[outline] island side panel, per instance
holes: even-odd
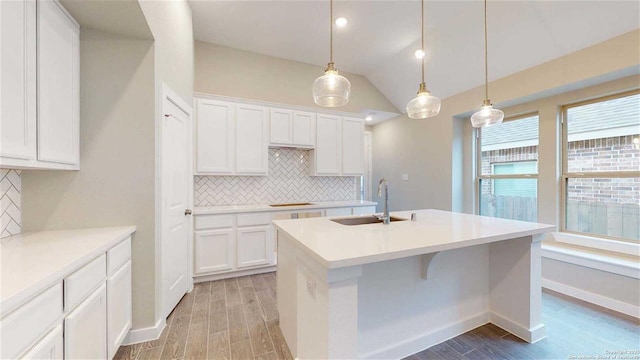
[[[282,231],[276,230],[276,244],[278,253],[277,272],[277,290],[276,294],[277,298],[277,304],[279,315],[279,325],[289,348],[294,357],[297,355],[297,271],[295,247],[291,239],[286,236]]]
[[[361,274],[361,266],[356,266],[329,270],[298,248],[295,240],[279,230],[278,235],[278,261],[277,286],[278,308],[280,315],[280,327],[293,356],[298,359],[356,359],[358,354],[358,278]]]
[[[428,279],[423,278],[423,262],[422,255],[364,265],[358,286],[359,294],[359,359],[399,359],[418,352],[489,322],[489,262],[489,245],[479,245],[466,248],[444,251],[436,254],[430,262]]]
[[[490,245],[490,300],[491,322],[528,342],[533,343],[545,337],[545,328],[541,321],[541,234],[497,242]]]

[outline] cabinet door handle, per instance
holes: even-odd
[[[185,213],[184,211],[185,216],[190,215],[192,215],[192,210],[190,209],[185,209]]]

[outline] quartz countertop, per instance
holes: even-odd
[[[0,317],[11,311],[17,306],[26,301],[48,287],[54,284],[128,237],[137,230],[135,226],[95,228],[88,229],[48,231],[18,234],[0,240]]]
[[[483,244],[521,237],[540,234],[557,230],[556,226],[552,225],[510,220],[429,209],[390,213],[395,217],[410,219],[412,213],[416,213],[417,221],[398,221],[385,225],[380,223],[374,224],[346,226],[332,221],[328,218],[310,218],[291,220],[281,220],[273,221],[276,227],[290,236],[302,250],[328,269],[359,265]]]
[[[249,212],[286,211],[308,210],[329,208],[350,207],[373,206],[377,205],[376,202],[357,200],[353,200],[349,201],[326,201],[310,202],[312,205],[284,206],[273,207],[268,204],[231,205],[225,206],[211,206],[195,207],[193,211],[194,215],[209,214],[242,213]]]

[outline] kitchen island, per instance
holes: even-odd
[[[406,221],[393,221],[387,225],[380,223],[356,225],[346,225],[324,218],[274,221],[277,232],[278,261],[277,270],[277,300],[282,332],[294,357],[308,359],[402,358],[490,322],[531,343],[544,338],[544,326],[541,322],[541,295],[540,242],[543,234],[555,230],[555,226],[432,210],[417,210],[390,214]],[[416,221],[409,221],[412,213],[416,213]]]

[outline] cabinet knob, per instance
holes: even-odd
[[[192,210],[190,209],[185,209],[185,216],[190,215],[192,215]]]

